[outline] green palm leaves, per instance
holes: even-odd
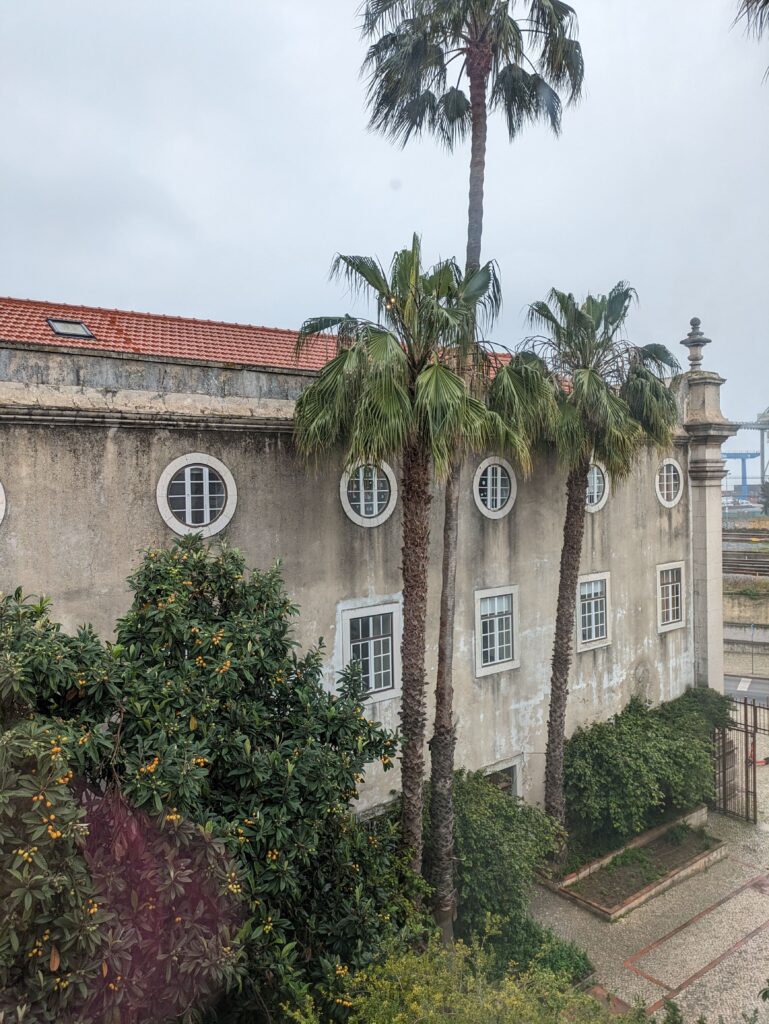
[[[526,5],[504,0],[370,0],[363,7],[363,35],[372,40],[363,67],[369,75],[368,96],[371,111],[370,126],[404,145],[412,135],[429,130],[450,149],[471,131],[473,106],[465,83],[477,71],[485,82],[490,79],[489,108],[503,113],[511,140],[528,121],[543,119],[557,132],[560,127],[562,102],[559,91],[571,102],[580,95],[584,71],[581,48],[575,37],[577,19],[571,6],[558,0],[531,0]],[[521,7],[522,16],[515,18],[516,5]]]
[[[453,260],[442,261],[426,271],[421,266],[421,242],[415,234],[410,247],[395,253],[388,271],[371,257],[338,255],[334,261],[331,275],[344,280],[355,294],[367,298],[377,311],[377,320],[347,316],[312,318],[303,324],[299,337],[299,347],[316,334],[332,332],[339,350],[297,402],[295,421],[296,440],[304,454],[320,453],[344,444],[348,463],[377,463],[402,451],[414,439],[425,445],[438,477],[444,476],[458,449],[478,450],[494,443],[504,444],[526,461],[529,455],[524,444],[471,390],[454,368],[472,358],[482,358],[474,341],[476,328],[494,320],[500,305],[500,288],[495,266],[490,263],[466,277]]]
[[[593,456],[602,462],[612,476],[622,478],[631,470],[635,453],[643,443],[668,444],[677,414],[675,397],[663,378],[679,368],[674,356],[662,345],[635,346],[625,339],[624,329],[636,292],[625,282],[618,282],[607,295],[589,295],[579,304],[573,294],[552,289],[546,300],[530,305],[529,323],[543,332],[523,343],[529,358],[536,357],[554,382],[557,413],[542,429],[551,429],[552,440],[562,462],[570,468]]]

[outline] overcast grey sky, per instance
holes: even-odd
[[[428,258],[464,254],[468,151],[448,155],[430,140],[415,141],[404,151],[367,132],[355,0],[1,0],[0,19],[3,59],[0,68],[0,294],[181,314],[294,328],[308,315],[343,311],[350,305],[340,286],[327,281],[328,266],[335,251],[389,255],[419,230]],[[769,263],[769,84],[762,81],[769,58],[769,39],[759,44],[731,24],[738,0],[575,0],[586,62],[586,95],[578,108],[565,111],[563,133],[557,141],[543,126],[530,128],[511,146],[500,120],[490,124],[483,256],[499,260],[506,306],[494,339],[511,346],[524,335],[524,307],[554,285],[578,294],[626,279],[637,288],[641,302],[631,322],[633,340],[663,342],[675,349],[696,314],[713,340],[704,365],[728,377],[723,403],[730,417],[747,420],[769,405],[769,325],[766,304]],[[743,435],[736,447],[753,447],[755,434]]]

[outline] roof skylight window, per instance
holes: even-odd
[[[54,333],[60,336],[83,338],[90,338],[94,337],[86,325],[80,321],[59,319],[55,318],[48,318],[47,321]]]

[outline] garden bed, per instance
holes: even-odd
[[[683,879],[706,868],[726,856],[727,848],[723,842],[705,832],[707,813],[705,808],[700,808],[674,823],[658,827],[634,839],[623,848],[582,867],[556,882],[549,883],[551,888],[606,920],[612,921],[629,912]]]

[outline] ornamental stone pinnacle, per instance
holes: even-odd
[[[703,350],[704,346],[711,343],[711,339],[707,338],[700,329],[701,320],[697,316],[690,320],[691,331],[680,343],[689,349],[690,370],[699,370],[703,361]]]

